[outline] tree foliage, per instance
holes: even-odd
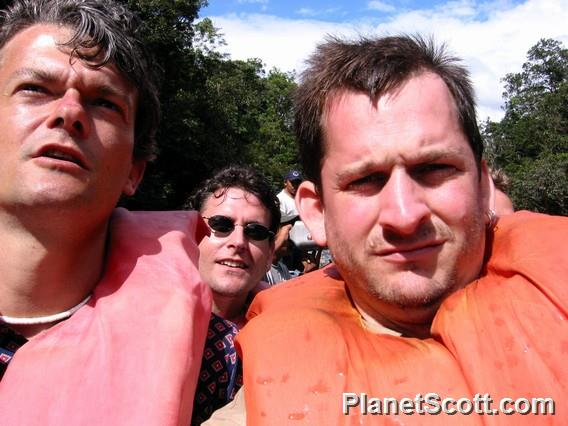
[[[261,107],[258,116],[258,137],[248,145],[246,157],[249,164],[262,171],[272,183],[275,188],[282,185],[283,177],[287,170],[297,167],[299,160],[294,138],[293,122],[292,93],[296,86],[293,75],[281,72],[275,68],[269,72],[267,77],[262,80],[264,85]]]
[[[505,102],[505,116],[500,122],[487,121],[482,127],[487,150],[487,156],[491,165],[504,169],[511,179],[511,196],[516,208],[533,210],[553,214],[568,215],[568,49],[563,48],[560,42],[550,39],[542,39],[529,50],[521,72],[508,74],[504,77],[505,91],[503,95]]]
[[[160,152],[156,161],[148,166],[146,176],[136,196],[121,202],[131,209],[177,209],[182,207],[195,186],[215,170],[230,164],[239,163],[253,164],[275,184],[275,189],[280,186],[283,175],[288,168],[296,166],[298,157],[291,127],[291,94],[295,84],[293,75],[274,70],[266,73],[260,60],[252,59],[246,61],[234,60],[220,53],[218,47],[224,43],[221,32],[207,19],[197,21],[199,9],[207,3],[203,0],[129,0],[128,5],[142,16],[145,25],[144,32],[147,45],[156,57],[156,66],[162,69],[161,100],[163,112],[158,138]]]

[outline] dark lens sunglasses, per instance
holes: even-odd
[[[274,233],[264,226],[257,223],[249,223],[245,225],[236,225],[234,220],[226,216],[220,215],[213,215],[215,216],[207,217],[203,216],[203,218],[207,220],[209,226],[215,233],[218,237],[226,237],[232,233],[236,226],[242,226],[245,235],[252,240],[259,241],[265,240],[274,236]]]

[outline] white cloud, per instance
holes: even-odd
[[[473,18],[477,15],[479,10],[475,3],[475,1],[471,0],[460,0],[456,1],[450,1],[442,5],[440,5],[436,8],[435,13],[443,16],[461,18],[463,19],[468,18]]]
[[[298,10],[297,9],[296,13],[301,16],[306,17],[312,17],[317,15],[317,11],[313,9],[309,8],[302,8]]]
[[[227,50],[234,59],[259,58],[270,68],[277,67],[284,71],[301,70],[305,60],[327,33],[350,37],[358,35],[412,33],[432,34],[440,42],[445,41],[453,52],[464,59],[465,64],[469,67],[478,96],[479,116],[482,120],[489,116],[496,121],[503,115],[501,110],[503,86],[500,81],[508,72],[518,72],[526,58],[526,52],[541,38],[556,38],[568,46],[568,0],[529,0],[519,5],[510,5],[507,0],[501,0],[476,6],[472,0],[451,1],[432,10],[418,10],[401,12],[379,22],[368,19],[355,22],[335,23],[312,19],[285,19],[263,14],[245,15],[234,15],[211,17],[225,35]]]
[[[382,12],[393,12],[396,10],[395,7],[385,2],[381,1],[375,1],[369,1],[367,5],[368,9],[375,10]]]
[[[321,10],[318,10],[310,8],[302,8],[298,9],[295,13],[302,17],[307,18],[314,18],[318,16],[323,17],[333,15],[343,15],[345,14],[340,7],[335,7],[333,8],[329,8]]]
[[[226,51],[235,59],[260,58],[268,68],[277,67],[284,71],[302,70],[305,60],[313,50],[317,43],[321,41],[325,34],[339,34],[350,35],[354,34],[354,28],[346,32],[346,25],[306,19],[296,20],[288,20],[269,15],[252,14],[243,16],[231,15],[224,17],[211,17],[215,25],[220,28],[227,42]]]

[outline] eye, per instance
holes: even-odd
[[[348,184],[348,189],[356,191],[365,191],[378,190],[382,189],[388,180],[388,175],[381,173],[374,173],[362,177],[355,180]]]
[[[114,111],[118,112],[122,112],[122,108],[116,103],[109,100],[105,98],[97,98],[93,101],[93,105],[97,106]]]
[[[430,164],[426,164],[415,167],[412,173],[415,179],[430,185],[437,185],[455,176],[458,171],[454,165],[443,163],[434,163]]]
[[[36,84],[30,83],[24,83],[19,86],[18,85],[17,91],[23,92],[34,93],[46,93],[48,92],[46,88],[42,86]]]

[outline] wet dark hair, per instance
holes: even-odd
[[[186,208],[202,211],[205,202],[212,196],[219,198],[224,197],[228,189],[233,188],[238,188],[248,193],[255,195],[268,210],[270,214],[270,224],[269,229],[275,234],[277,233],[280,223],[281,216],[279,202],[270,185],[264,176],[254,169],[248,166],[229,166],[218,171],[211,177],[207,179],[199,185],[197,189],[189,198],[186,204]]]
[[[157,75],[153,68],[151,56],[144,46],[140,33],[140,21],[137,16],[124,6],[112,0],[14,0],[11,4],[0,11],[0,65],[1,63],[1,49],[20,31],[37,24],[53,24],[68,27],[74,32],[70,40],[62,45],[71,49],[73,57],[79,58],[85,65],[95,69],[111,64],[115,65],[124,78],[131,82],[138,91],[138,102],[136,111],[134,159],[149,160],[154,158],[156,150],[155,138],[160,116],[160,108],[157,85]]]
[[[308,60],[308,68],[302,73],[301,82],[295,94],[295,131],[299,146],[303,169],[308,180],[314,181],[316,188],[321,189],[321,166],[326,153],[324,129],[326,109],[332,99],[343,91],[363,92],[374,100],[399,87],[409,79],[425,72],[431,72],[438,75],[446,84],[453,98],[461,127],[468,140],[480,171],[483,146],[476,118],[474,93],[467,69],[461,65],[459,59],[448,54],[444,45],[436,46],[432,39],[425,39],[420,36],[401,35],[377,38],[361,38],[355,41],[347,41],[334,37],[329,37],[324,43],[319,45],[314,53]]]

